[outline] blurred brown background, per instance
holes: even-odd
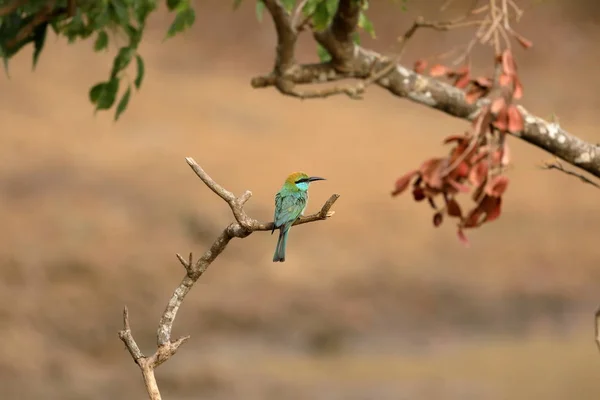
[[[123,304],[129,306],[135,335],[146,353],[153,352],[157,320],[184,271],[173,254],[201,253],[232,219],[228,207],[201,184],[183,159],[191,155],[219,182],[237,194],[249,188],[255,194],[246,208],[252,216],[265,221],[272,217],[273,197],[288,173],[300,169],[329,179],[311,187],[311,212],[333,193],[341,193],[333,219],[292,229],[286,264],[271,263],[276,237],[262,233],[232,243],[188,296],[175,324],[174,335],[191,334],[191,341],[156,373],[165,399],[491,399],[597,399],[600,395],[600,357],[594,345],[592,315],[600,301],[599,190],[556,172],[536,168],[548,155],[512,138],[513,167],[502,219],[469,234],[473,245],[467,250],[458,243],[452,223],[432,229],[430,209],[405,197],[393,199],[388,194],[396,177],[428,157],[446,152],[439,142],[446,135],[464,131],[466,123],[395,97],[374,87],[362,102],[339,98],[303,102],[282,96],[274,90],[253,90],[248,83],[253,76],[271,70],[275,37],[270,19],[257,23],[252,2],[247,0],[238,12],[231,12],[231,1],[199,1],[196,26],[188,34],[162,43],[171,15],[155,14],[142,50],[147,62],[146,80],[120,122],[114,124],[111,112],[94,115],[87,98],[88,87],[106,78],[114,52],[94,55],[91,42],[72,46],[50,37],[36,72],[31,72],[31,48],[11,62],[11,79],[0,77],[0,219],[0,399],[142,399],[146,396],[138,370],[118,338]],[[524,105],[547,119],[555,112],[566,129],[592,142],[599,142],[598,8],[590,1],[546,1],[525,4],[527,12],[518,28],[536,42],[530,52],[517,51],[525,87]],[[365,42],[383,52],[393,51],[392,42],[417,14],[439,19],[438,2],[409,2],[409,13],[387,4],[372,5],[379,40]],[[447,33],[419,32],[404,57],[406,63],[444,51],[467,40],[471,31]],[[316,59],[313,43],[305,37],[298,54],[307,61]],[[456,16],[466,1],[458,1],[445,18]],[[483,50],[480,67],[489,64],[489,54]]]

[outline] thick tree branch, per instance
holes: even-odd
[[[171,336],[174,321],[178,311],[186,296],[200,277],[212,263],[225,249],[232,238],[244,238],[256,231],[271,231],[274,226],[273,222],[260,222],[248,216],[242,207],[250,198],[252,194],[249,190],[238,197],[214,181],[193,159],[188,157],[186,161],[199,178],[217,195],[229,205],[236,221],[227,226],[216,239],[208,250],[194,263],[191,252],[187,260],[178,254],[176,256],[187,272],[181,282],[174,291],[160,319],[157,331],[157,350],[153,355],[148,357],[144,356],[136,342],[131,331],[127,306],[123,312],[123,329],[119,333],[119,337],[125,345],[134,361],[140,367],[148,395],[151,400],[160,400],[161,397],[153,370],[174,355],[182,344],[189,339],[188,335],[172,341]],[[326,219],[334,214],[331,208],[340,195],[333,194],[322,207],[320,211],[312,215],[300,218],[294,225],[302,224]]]
[[[463,91],[437,79],[421,75],[398,63],[392,68],[388,65],[394,61],[378,53],[354,44],[350,38],[356,27],[360,10],[360,2],[355,0],[340,0],[338,10],[330,27],[323,31],[314,33],[314,39],[332,55],[331,63],[293,65],[286,71],[284,79],[275,74],[254,78],[251,83],[254,88],[261,88],[275,85],[284,94],[301,98],[326,97],[335,94],[345,94],[358,98],[366,86],[364,82],[352,85],[342,85],[317,91],[300,91],[294,85],[329,82],[352,78],[356,78],[365,81],[375,76],[385,68],[390,72],[382,75],[374,83],[395,95],[446,113],[455,117],[472,121],[484,105],[488,104],[489,100],[482,99],[473,104],[467,102]],[[521,106],[518,106],[525,120],[524,130],[513,135],[560,158],[565,161],[588,172],[596,177],[600,177],[600,146],[585,141],[564,130],[557,124],[549,122],[536,116]],[[283,31],[281,18],[273,16],[277,32]],[[283,44],[283,40],[279,38],[278,43]],[[284,50],[278,48],[278,54]]]

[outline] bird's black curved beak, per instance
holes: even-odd
[[[308,180],[310,182],[318,181],[322,180],[326,180],[325,178],[319,177],[309,177]]]

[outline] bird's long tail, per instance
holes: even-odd
[[[285,251],[286,249],[288,236],[290,228],[283,225],[280,229],[278,240],[273,258],[273,262],[285,262]]]

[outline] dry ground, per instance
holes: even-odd
[[[209,1],[201,3],[195,29],[183,37],[161,43],[169,18],[157,15],[143,50],[147,63],[146,81],[119,124],[107,112],[94,116],[85,90],[107,75],[112,54],[93,55],[90,42],[71,46],[51,39],[35,73],[31,72],[29,53],[20,55],[11,65],[11,80],[2,78],[0,158],[0,397],[4,399],[144,399],[140,376],[116,335],[124,303],[130,307],[135,333],[145,350],[152,349],[156,321],[183,272],[173,253],[201,252],[231,219],[228,208],[204,187],[183,161],[192,155],[218,182],[238,193],[250,188],[254,194],[247,208],[254,217],[267,221],[272,215],[273,195],[289,172],[300,169],[329,179],[312,187],[310,209],[315,211],[332,192],[342,194],[331,220],[293,229],[286,264],[271,263],[276,237],[261,233],[231,244],[190,295],[176,323],[175,333],[193,335],[182,351],[159,370],[159,379],[167,399],[465,399],[597,399],[600,392],[598,360],[592,337],[591,316],[598,302],[600,213],[598,190],[565,176],[536,168],[547,155],[511,138],[515,165],[502,219],[471,235],[472,247],[468,251],[458,244],[451,224],[433,230],[430,210],[406,197],[391,200],[389,193],[395,177],[429,156],[444,152],[439,142],[445,135],[463,131],[465,123],[395,98],[375,88],[360,103],[343,98],[301,102],[268,90],[252,90],[249,79],[271,67],[274,36],[270,22],[256,23],[250,3],[232,15],[229,2]],[[561,9],[550,0],[528,12],[522,28],[537,43],[530,53],[518,55],[526,89],[524,104],[545,117],[557,112],[565,128],[588,140],[600,142],[598,131],[599,88],[596,16],[582,8]],[[373,45],[383,52],[420,9],[415,4],[409,13],[376,11],[380,40]],[[405,60],[446,50],[469,34],[423,33],[412,43]],[[302,57],[315,58],[309,41],[302,43]]]

